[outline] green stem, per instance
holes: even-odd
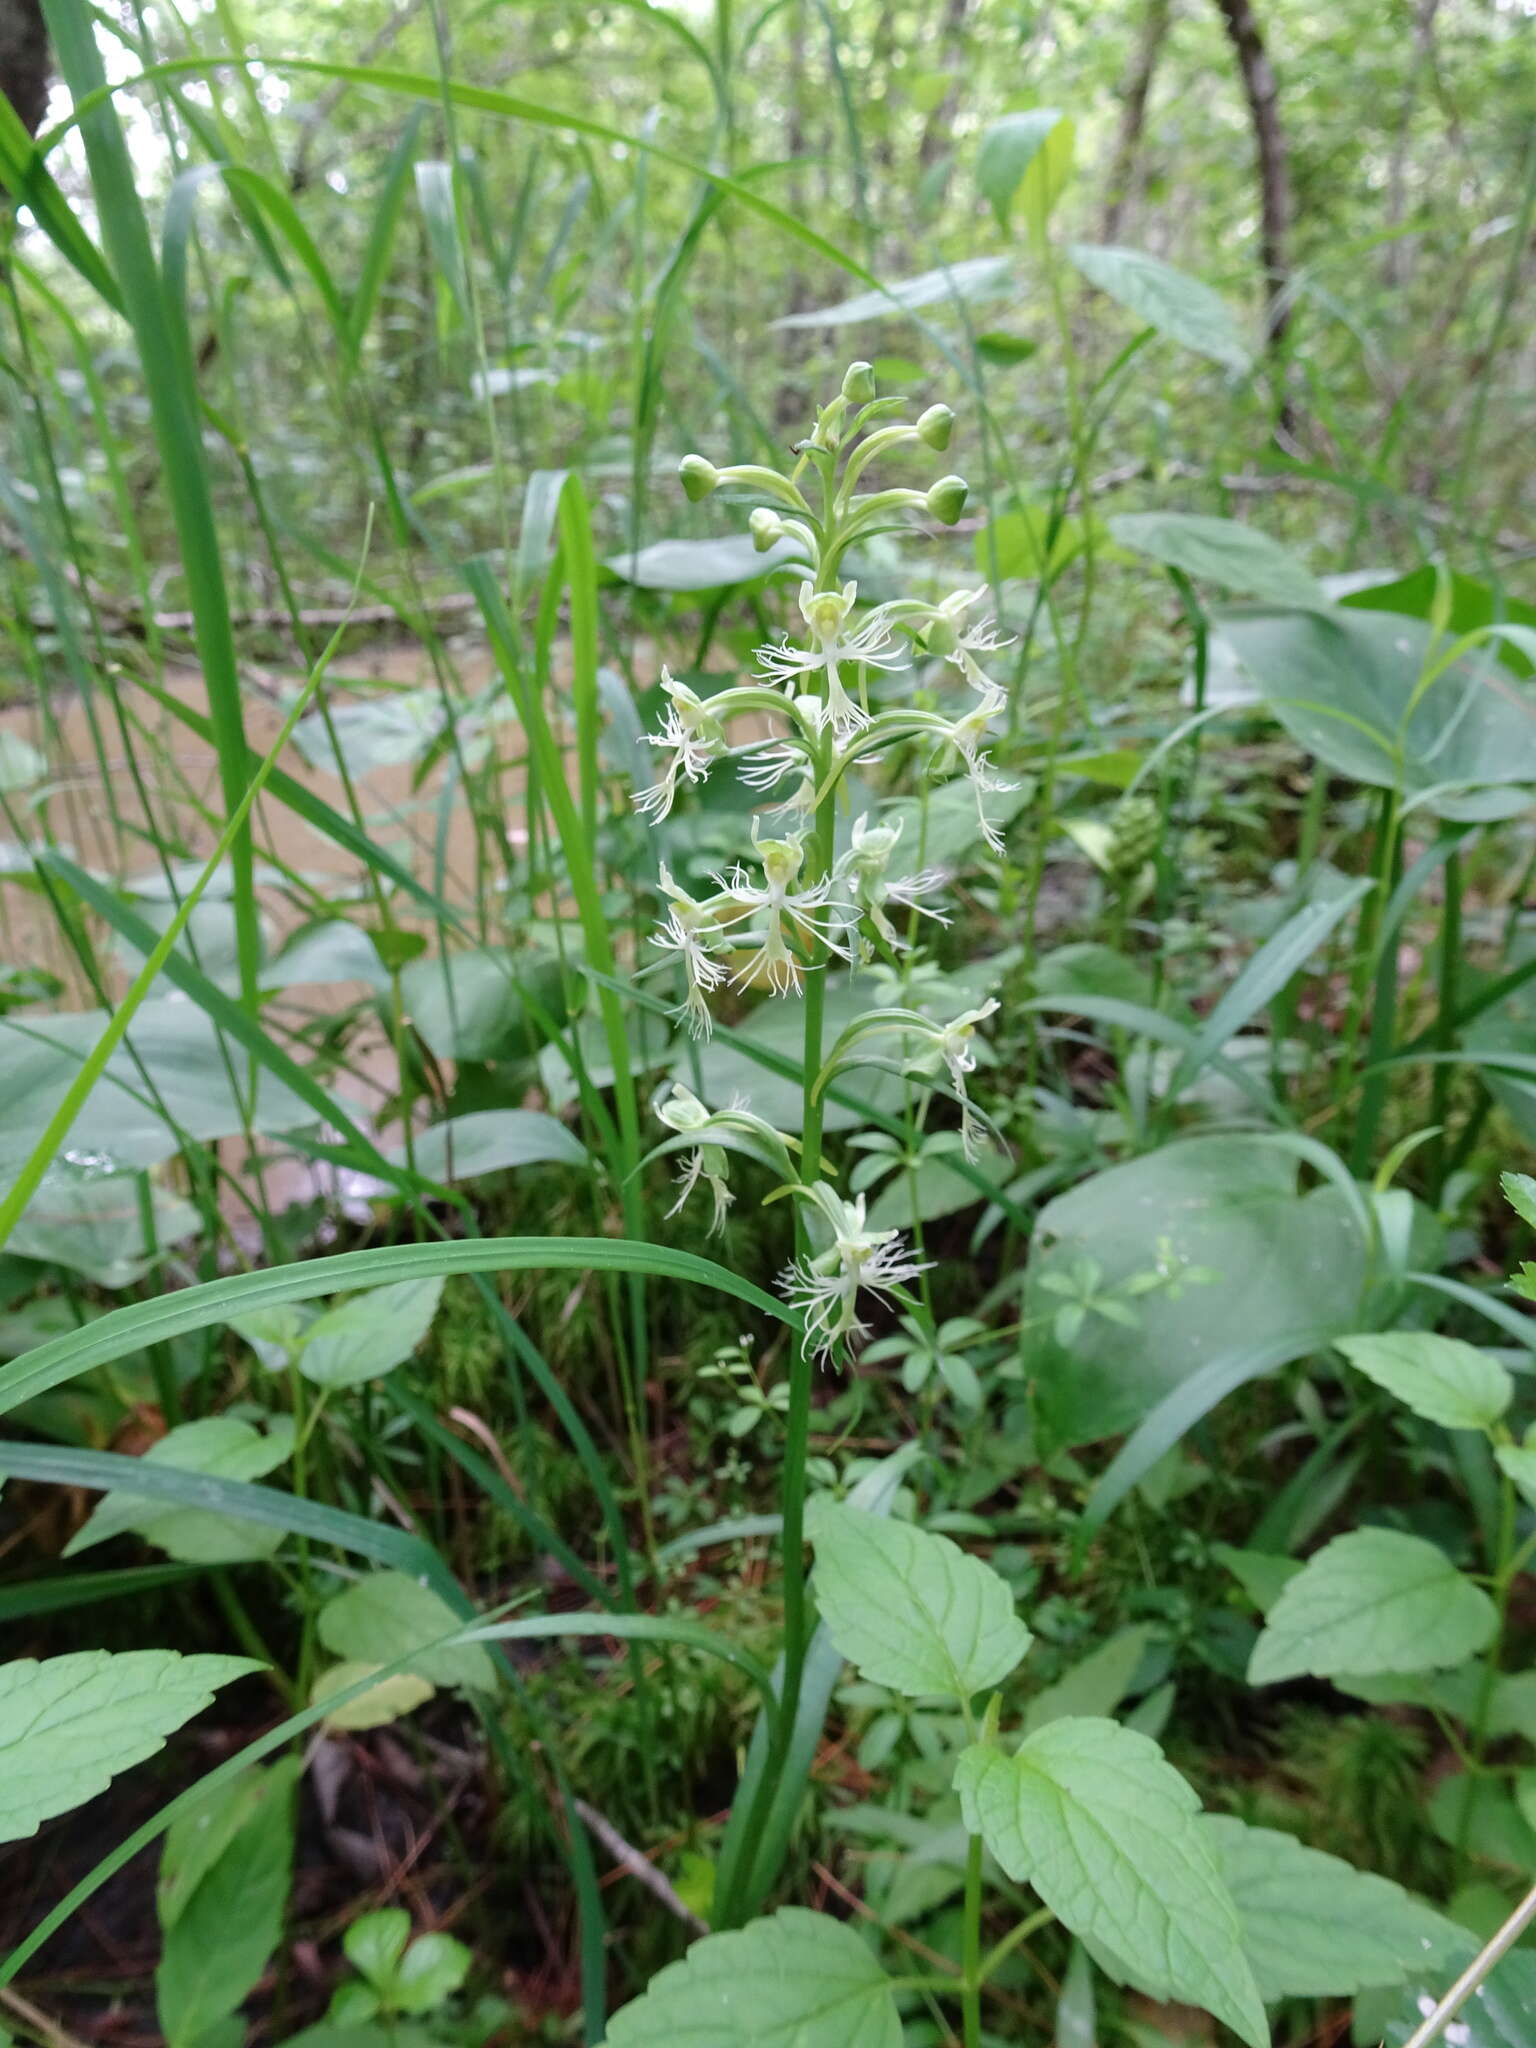
[[[964,2048],[982,2048],[981,2017],[981,1996],[983,1977],[981,1946],[981,1920],[983,1843],[980,1834],[972,1834],[968,1840],[964,1897],[963,1944],[962,2021]]]
[[[1488,1727],[1495,1690],[1499,1677],[1511,1595],[1519,1561],[1515,1544],[1518,1505],[1515,1485],[1506,1475],[1501,1478],[1500,1515],[1496,1554],[1492,1562],[1497,1625],[1485,1655],[1482,1678],[1470,1730],[1470,1759],[1474,1772],[1482,1773],[1488,1740]],[[1468,1853],[1468,1840],[1473,1814],[1473,1788],[1469,1786],[1462,1810],[1455,1846],[1458,1883],[1465,1878]]]

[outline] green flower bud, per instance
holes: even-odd
[[[925,502],[929,513],[943,524],[954,525],[962,516],[968,496],[968,485],[964,479],[956,475],[948,475],[936,481],[926,493]]]
[[[693,453],[683,457],[679,464],[679,474],[685,494],[691,502],[699,502],[713,492],[721,481],[719,470],[703,456]]]
[[[876,387],[872,366],[866,361],[859,360],[850,365],[846,372],[841,386],[842,396],[852,404],[861,405],[868,403],[876,397]]]
[[[933,450],[942,451],[948,448],[951,439],[955,416],[951,408],[940,402],[926,409],[916,422],[916,431],[920,439]]]
[[[924,648],[934,656],[946,658],[953,653],[958,644],[959,634],[955,621],[946,614],[941,614],[932,619],[923,635]]]
[[[778,514],[766,507],[758,507],[749,515],[749,528],[755,549],[762,554],[768,551],[785,535],[784,523]]]

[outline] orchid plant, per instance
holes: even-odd
[[[634,800],[653,824],[668,817],[682,792],[728,766],[763,803],[751,823],[752,860],[715,875],[711,892],[692,893],[660,862],[653,970],[670,968],[682,985],[676,1018],[700,1039],[712,1031],[713,1005],[727,990],[755,988],[803,1003],[803,1119],[798,1139],[776,1131],[744,1102],[712,1107],[675,1082],[656,1108],[667,1135],[656,1151],[682,1154],[679,1208],[701,1187],[713,1201],[712,1228],[721,1228],[731,1204],[729,1153],[746,1152],[771,1166],[797,1211],[796,1254],[779,1285],[801,1320],[788,1389],[783,1500],[785,1635],[781,1732],[793,1727],[808,1639],[802,1555],[809,1417],[815,1368],[839,1363],[869,1335],[870,1304],[883,1300],[920,1317],[924,1307],[906,1291],[927,1265],[900,1231],[871,1224],[863,1197],[840,1194],[821,1147],[826,1088],[841,1069],[870,1060],[870,1040],[894,1042],[903,1070],[958,1104],[966,1156],[975,1158],[987,1128],[966,1087],[977,1061],[976,1036],[996,1002],[939,1021],[915,1007],[874,1007],[825,1045],[826,979],[833,966],[910,965],[922,927],[946,925],[941,869],[902,865],[902,827],[852,803],[853,772],[896,753],[919,762],[930,781],[962,772],[973,789],[981,837],[1002,846],[986,797],[1005,788],[986,751],[1006,694],[984,665],[1004,643],[979,610],[980,590],[958,589],[936,602],[913,595],[862,608],[849,557],[880,532],[932,521],[953,526],[967,503],[966,481],[949,473],[922,489],[871,482],[874,466],[898,455],[947,449],[955,415],[942,403],[904,420],[902,401],[878,397],[870,365],[854,362],[784,473],[756,463],[720,467],[693,453],[679,465],[684,491],[695,502],[724,487],[760,498],[747,521],[758,551],[780,550],[804,569],[797,599],[801,633],[759,648],[752,676],[705,698],[663,668],[664,724],[650,739],[660,758],[654,780]],[[918,661],[964,693],[944,711],[897,694],[890,679]],[[728,1918],[750,1910],[773,1874],[760,1865],[723,1904]],[[782,1732],[771,1746],[756,1791],[764,1812],[787,1765]]]

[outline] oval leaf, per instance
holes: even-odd
[[[903,2026],[885,1973],[865,1942],[848,1925],[805,1909],[787,1908],[736,1931],[709,1936],[694,1944],[684,1959],[659,1972],[643,1995],[608,2022],[607,2048],[901,2048]]]
[[[219,1655],[183,1656],[167,1649],[124,1652],[87,1651],[39,1661],[25,1658],[0,1666],[0,1842],[29,1838],[43,1820],[71,1809],[98,1795],[118,1772],[155,1754],[172,1732],[209,1704],[217,1688],[260,1667],[251,1660]]]
[[[816,1552],[815,1599],[835,1646],[866,1678],[912,1696],[942,1695],[966,1699],[999,1683],[1023,1658],[1033,1637],[1016,1615],[1013,1592],[995,1571],[945,1538],[863,1510],[822,1499],[813,1502],[806,1521]]]
[[[1198,1825],[1199,1798],[1150,1739],[1107,1719],[1075,1718],[1052,1723],[1029,1736],[1013,1756],[979,1743],[963,1751],[954,1776],[967,1828],[983,1839],[1010,1878],[1029,1883],[1068,1929],[1092,1944],[1106,1966],[1155,1998],[1199,2004],[1232,2027],[1254,2048],[1268,2048],[1269,2037],[1257,1988],[1242,1948],[1239,1915]]]
[[[1251,368],[1251,357],[1223,300],[1209,286],[1142,252],[1117,247],[1076,243],[1069,246],[1068,256],[1088,282],[1117,301],[1146,325],[1230,370],[1241,373]]]
[[[1290,551],[1261,531],[1227,518],[1158,511],[1112,516],[1107,523],[1114,541],[1155,561],[1238,594],[1289,606],[1327,605],[1328,599],[1321,585]]]
[[[1465,1938],[1461,1930],[1395,1883],[1307,1847],[1285,1833],[1249,1826],[1231,1816],[1207,1815],[1198,1824],[1238,1908],[1245,1950],[1265,2002],[1288,1997],[1349,1997],[1364,1989],[1392,1987],[1433,1964],[1441,1950],[1453,1951]]]
[[[1513,1382],[1497,1358],[1463,1341],[1418,1330],[1341,1337],[1337,1347],[1357,1371],[1407,1406],[1416,1415],[1450,1429],[1486,1430],[1499,1420],[1513,1399]]]
[[[1488,1595],[1460,1575],[1442,1550],[1424,1539],[1373,1527],[1352,1532],[1332,1540],[1282,1589],[1251,1657],[1248,1676],[1252,1684],[1269,1684],[1301,1676],[1362,1676],[1453,1667],[1484,1649],[1496,1631],[1497,1615]]]

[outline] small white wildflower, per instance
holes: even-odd
[[[798,607],[815,643],[811,649],[796,649],[786,642],[757,649],[757,658],[765,678],[801,697],[808,695],[804,686],[811,677],[825,677],[824,693],[817,693],[821,706],[816,723],[830,723],[838,738],[845,739],[869,724],[868,713],[847,693],[842,680],[842,666],[860,663],[884,669],[900,665],[903,657],[892,649],[889,625],[878,611],[845,638],[844,629],[857,597],[857,585],[850,580],[839,591],[817,591],[809,581],[801,584]]]
[[[899,949],[907,943],[890,921],[887,910],[894,908],[915,910],[947,925],[948,917],[919,900],[944,885],[946,878],[940,869],[928,869],[894,879],[886,873],[903,828],[900,820],[895,826],[873,824],[866,812],[853,823],[850,848],[843,861],[842,874],[851,881],[856,901],[887,945]]]
[[[949,1076],[961,1103],[962,1115],[962,1145],[966,1157],[974,1161],[980,1150],[980,1140],[967,1088],[967,1078],[977,1067],[977,1055],[974,1042],[976,1027],[997,1012],[1000,1006],[995,997],[979,1007],[966,1011],[939,1031],[936,1041],[936,1051]]]
[[[988,738],[991,721],[1007,702],[1003,694],[995,685],[989,684],[973,709],[945,726],[942,744],[959,755],[975,794],[979,826],[986,843],[997,853],[1004,851],[1002,835],[986,816],[983,800],[984,794],[1010,792],[1019,786],[1000,778],[992,768],[989,756],[981,749]]]
[[[657,822],[670,814],[680,777],[696,784],[704,780],[712,763],[725,751],[725,736],[717,718],[693,690],[675,680],[666,666],[662,668],[662,688],[669,701],[662,732],[647,736],[652,746],[671,750],[672,758],[664,764],[655,784],[634,796],[635,807]]]
[[[832,1241],[826,1250],[792,1263],[781,1276],[780,1286],[788,1301],[803,1315],[806,1340],[825,1362],[841,1342],[861,1342],[869,1330],[856,1311],[860,1291],[887,1295],[926,1269],[925,1263],[916,1261],[897,1230],[872,1230],[866,1224],[866,1198],[862,1195],[848,1203],[823,1182],[806,1191],[831,1230]]]
[[[677,1215],[702,1178],[713,1198],[713,1214],[709,1229],[712,1236],[722,1229],[734,1197],[726,1179],[728,1161],[722,1146],[700,1142],[685,1158],[677,1179],[681,1192],[667,1216]],[[701,1135],[711,1128],[714,1120],[706,1106],[687,1088],[675,1082],[668,1098],[656,1108],[660,1121],[680,1136]]]
[[[789,944],[792,937],[807,945],[820,941],[845,959],[850,954],[834,935],[834,914],[827,909],[831,886],[827,879],[800,890],[796,887],[804,862],[804,842],[796,836],[760,838],[758,820],[753,821],[753,841],[765,875],[761,885],[751,882],[742,868],[719,880],[732,905],[731,923],[764,917],[762,934],[753,933],[757,948],[734,978],[736,986],[745,986],[761,978],[777,996],[799,992],[803,965]]]
[[[659,868],[659,888],[670,904],[660,928],[650,941],[665,953],[675,955],[684,968],[688,991],[677,1015],[696,1037],[708,1037],[712,1023],[705,995],[723,984],[729,975],[727,965],[713,955],[712,947],[720,942],[721,927],[712,907],[698,901],[676,883],[664,862]]]

